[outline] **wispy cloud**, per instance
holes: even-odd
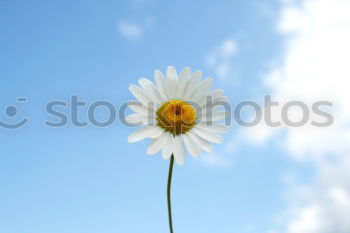
[[[133,0],[129,2],[129,17],[119,19],[117,22],[117,29],[120,35],[130,41],[135,41],[140,39],[144,36],[146,32],[154,27],[155,23],[155,19],[152,15],[151,16],[146,8],[151,4],[155,4],[154,0],[149,1],[141,0]]]
[[[210,51],[206,57],[206,62],[207,66],[215,72],[217,76],[223,80],[224,81],[228,80],[229,77],[232,70],[233,57],[237,52],[237,45],[234,39],[228,39],[224,41],[220,44],[220,45],[216,47],[211,51]]]
[[[350,232],[350,173],[350,111],[349,104],[350,94],[348,90],[350,85],[350,72],[348,63],[350,59],[350,1],[338,0],[320,0],[298,1],[289,0],[284,2],[278,29],[287,38],[280,66],[275,67],[267,76],[264,81],[273,94],[274,99],[285,101],[298,99],[307,102],[317,100],[331,100],[334,104],[334,112],[335,122],[331,127],[323,128],[310,127],[306,126],[299,128],[283,128],[273,129],[264,125],[246,131],[247,138],[255,143],[265,144],[271,138],[280,141],[284,148],[294,159],[311,163],[316,168],[316,175],[311,183],[305,184],[299,180],[296,185],[290,186],[287,197],[288,202],[286,212],[282,221],[272,232],[295,233],[346,233]],[[273,136],[278,132],[285,132],[277,138]],[[280,112],[273,112],[276,116],[280,116]]]
[[[143,27],[140,25],[130,21],[131,20],[119,20],[117,26],[119,33],[126,38],[130,40],[134,40],[138,39],[143,35],[144,31]]]
[[[217,167],[222,168],[228,168],[232,166],[232,161],[228,159],[226,155],[220,154],[205,154],[200,157],[199,162],[207,166]]]

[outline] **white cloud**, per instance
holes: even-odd
[[[145,15],[143,12],[147,11],[145,8],[150,5],[155,4],[157,0],[130,0],[129,3],[129,15],[132,16],[125,19],[119,19],[117,23],[117,29],[120,35],[124,37],[130,41],[134,41],[139,39],[150,29],[155,26],[155,18],[151,15]]]
[[[128,20],[119,20],[117,27],[120,34],[130,40],[133,40],[138,39],[143,35],[144,31],[143,27],[140,25],[132,22]]]
[[[274,98],[283,101],[298,99],[308,102],[319,100],[331,100],[334,104],[335,123],[331,127],[323,129],[313,127],[287,128],[286,144],[291,152],[295,154],[294,148],[298,146],[297,150],[302,157],[316,152],[317,155],[340,154],[350,150],[348,143],[350,138],[350,110],[349,105],[350,93],[348,89],[350,85],[350,71],[349,67],[350,53],[350,48],[349,44],[350,38],[350,1],[338,0],[310,0],[302,2],[301,6],[288,4],[282,11],[282,18],[279,29],[284,33],[289,33],[282,67],[276,67],[266,79],[267,85],[272,89]]]
[[[319,174],[311,186],[301,185],[294,187],[289,195],[289,206],[286,218],[287,225],[285,227],[284,232],[291,233],[327,233],[331,232],[338,233],[347,233],[350,229],[350,183],[348,182],[350,177],[350,158],[346,157],[345,159],[333,164],[322,162],[318,164]]]
[[[152,16],[142,17],[142,23],[138,23],[134,20],[120,19],[117,23],[117,28],[119,33],[124,37],[129,40],[134,41],[139,39],[148,31],[152,29],[155,25],[155,18]]]
[[[227,39],[219,46],[215,48],[207,55],[206,60],[207,66],[215,71],[216,75],[224,81],[228,79],[231,72],[233,59],[234,56],[237,52],[237,46],[236,42],[232,39]]]
[[[203,154],[198,161],[203,164],[208,166],[224,168],[228,168],[232,166],[232,161],[225,157],[222,157],[225,155],[219,154]]]
[[[329,100],[334,103],[333,112],[335,123],[329,128],[318,128],[311,126],[296,128],[281,127],[277,129],[270,128],[263,124],[243,132],[251,142],[263,144],[272,138],[279,140],[287,152],[295,159],[306,161],[314,165],[316,172],[313,182],[307,185],[300,184],[291,186],[289,192],[294,195],[288,195],[288,207],[280,227],[276,227],[273,231],[287,233],[350,233],[350,104],[350,71],[349,67],[350,55],[350,0],[304,0],[294,1],[284,1],[278,30],[286,37],[285,48],[279,66],[274,68],[267,76],[264,81],[272,92],[273,98],[281,101],[296,100],[302,100],[308,103],[318,100]],[[285,132],[279,135],[278,132]]]

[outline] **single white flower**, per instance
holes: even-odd
[[[131,123],[140,123],[143,127],[130,135],[127,142],[136,142],[148,138],[153,139],[147,150],[148,154],[153,155],[161,151],[163,159],[169,159],[173,155],[177,164],[182,165],[185,160],[185,148],[195,159],[200,156],[201,151],[212,152],[213,150],[211,143],[221,143],[223,139],[219,134],[228,131],[228,127],[216,122],[223,120],[229,113],[219,108],[229,100],[220,89],[210,91],[212,84],[212,78],[207,78],[202,81],[202,72],[198,71],[191,73],[190,67],[185,67],[178,76],[175,67],[168,66],[165,78],[160,70],[156,70],[154,74],[155,83],[147,79],[143,78],[138,80],[139,86],[133,84],[128,88],[140,104],[129,104],[129,106],[135,113],[127,116],[126,120]]]

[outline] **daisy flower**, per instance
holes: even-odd
[[[163,159],[171,159],[169,169],[167,190],[168,212],[170,232],[173,233],[173,229],[171,205],[171,185],[174,160],[180,165],[184,164],[186,151],[197,159],[200,155],[201,151],[212,152],[213,148],[212,143],[221,143],[223,139],[219,134],[228,131],[228,127],[217,122],[222,120],[229,114],[218,107],[227,103],[228,98],[223,95],[223,90],[216,90],[210,91],[212,84],[212,78],[207,78],[202,81],[202,72],[198,71],[191,73],[190,67],[185,67],[178,76],[174,66],[168,66],[165,78],[160,70],[155,70],[155,83],[147,79],[143,78],[138,80],[139,86],[133,84],[128,88],[137,100],[137,104],[131,102],[129,106],[135,113],[127,116],[126,120],[130,123],[141,124],[143,127],[131,134],[128,138],[128,142],[136,142],[148,138],[153,140],[146,150],[148,154],[153,155],[161,151]]]
[[[202,71],[196,71],[192,73],[190,67],[185,67],[178,75],[174,66],[168,66],[165,78],[160,70],[155,70],[154,75],[155,83],[145,78],[140,78],[137,85],[131,85],[129,89],[139,103],[137,104],[129,103],[129,107],[135,112],[125,118],[130,123],[138,123],[143,126],[127,138],[129,143],[136,142],[148,138],[154,139],[147,148],[148,155],[153,155],[161,151],[162,157],[167,160],[173,155],[178,165],[184,164],[186,151],[195,158],[199,158],[201,151],[210,152],[214,151],[211,143],[222,143],[223,139],[219,134],[228,131],[228,127],[216,122],[223,120],[229,113],[218,108],[229,101],[227,97],[222,95],[225,93],[219,89],[210,91],[213,79],[211,78],[202,79]]]

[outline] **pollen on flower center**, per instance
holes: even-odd
[[[180,100],[171,100],[166,102],[158,109],[156,113],[157,125],[166,131],[172,133],[173,135],[177,135],[185,133],[189,131],[196,123],[196,112],[193,106],[184,101]]]

